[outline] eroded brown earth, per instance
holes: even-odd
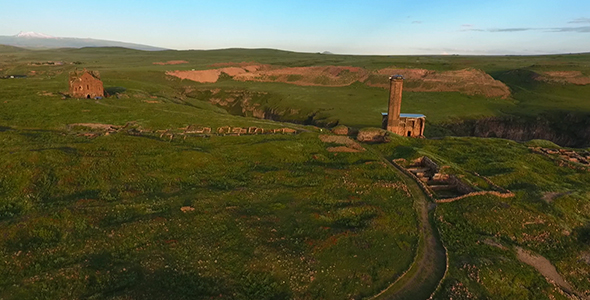
[[[442,72],[423,69],[408,69],[388,68],[371,71],[360,67],[342,66],[285,67],[261,64],[251,62],[223,63],[212,65],[213,69],[189,71],[167,71],[168,75],[203,83],[215,83],[223,72],[237,81],[276,82],[293,84],[303,86],[330,86],[335,87],[351,85],[355,82],[361,82],[370,86],[388,88],[388,77],[393,74],[400,74],[404,76],[407,83],[405,89],[409,91],[424,92],[459,92],[470,95],[481,95],[488,97],[508,98],[510,94],[509,88],[502,82],[494,79],[489,75],[481,70],[469,69]]]

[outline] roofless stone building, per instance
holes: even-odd
[[[104,97],[104,90],[102,81],[100,80],[100,76],[98,72],[94,71],[88,71],[85,69],[82,71],[75,71],[70,73],[69,82],[70,95],[75,98],[85,98],[89,99],[97,97]]]
[[[390,91],[388,113],[382,113],[382,128],[393,133],[403,136],[414,137],[422,137],[424,132],[425,122],[425,116],[421,114],[407,114],[401,113],[402,91],[404,78],[400,75],[394,75],[390,77]]]

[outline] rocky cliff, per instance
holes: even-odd
[[[499,117],[470,120],[464,120],[440,125],[444,128],[450,131],[453,135],[464,136],[487,137],[495,137],[509,139],[517,141],[527,141],[533,139],[542,139],[551,141],[561,146],[570,147],[590,147],[590,115],[567,112],[558,112],[560,113],[545,114],[535,117],[521,116]]]

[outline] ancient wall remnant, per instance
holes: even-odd
[[[85,98],[89,99],[97,97],[104,97],[104,88],[98,72],[94,71],[89,71],[85,69],[82,71],[75,71],[70,73],[69,82],[69,88],[71,96],[77,98]]]
[[[385,130],[377,129],[361,129],[358,134],[357,136],[357,140],[361,142],[378,142],[376,143],[388,142],[387,132]]]
[[[393,133],[403,136],[414,137],[422,137],[424,132],[425,122],[425,116],[421,114],[402,114],[401,110],[403,83],[404,78],[400,75],[394,75],[390,77],[390,92],[388,109],[388,113],[382,113],[382,128]]]

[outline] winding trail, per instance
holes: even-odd
[[[427,299],[435,292],[446,271],[447,263],[446,251],[434,226],[433,216],[434,212],[435,204],[429,202],[426,196],[415,181],[400,170],[380,153],[367,146],[367,149],[381,159],[388,167],[396,172],[402,179],[409,189],[414,199],[414,207],[417,213],[420,226],[420,234],[416,254],[414,261],[408,270],[400,277],[382,292],[371,298],[380,300],[403,299],[410,299],[414,300]]]

